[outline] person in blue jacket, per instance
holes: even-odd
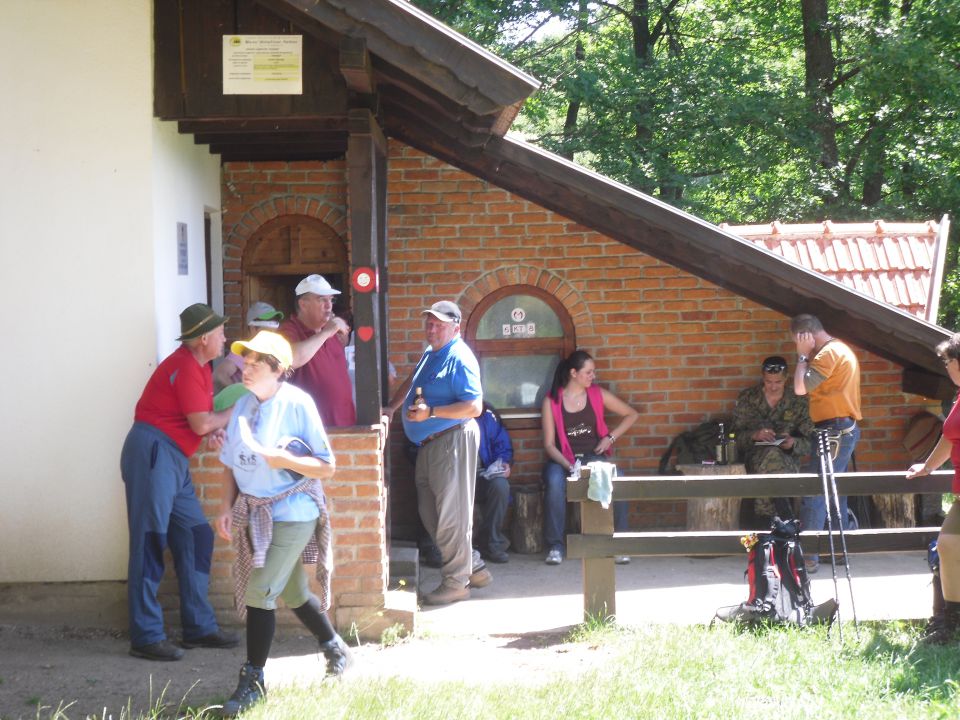
[[[484,558],[495,563],[506,563],[510,559],[506,551],[510,543],[502,531],[510,494],[509,479],[513,460],[513,445],[500,417],[489,403],[483,402],[483,413],[477,419],[480,431],[479,448],[479,459],[474,506],[479,509],[481,516],[480,522],[475,529],[474,543]]]

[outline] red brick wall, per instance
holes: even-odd
[[[758,363],[767,355],[780,353],[792,361],[796,354],[788,333],[788,318],[634,250],[399,143],[391,142],[388,181],[390,305],[389,354],[402,379],[411,371],[424,346],[420,309],[439,298],[453,298],[467,315],[488,292],[518,282],[546,289],[561,301],[574,320],[577,344],[596,356],[599,382],[641,411],[642,418],[616,446],[617,463],[625,474],[652,474],[672,436],[710,417],[731,413],[738,391],[758,381]],[[326,219],[347,241],[345,163],[226,163],[224,237],[231,268],[238,268],[245,239],[273,213],[299,212]],[[908,464],[900,440],[908,416],[928,402],[900,393],[900,368],[857,348],[861,362],[865,421],[857,458],[860,469],[898,469]],[[400,537],[413,527],[415,511],[409,466],[401,455],[402,430],[391,433],[391,505],[394,529]],[[513,482],[538,482],[542,458],[539,430],[530,426],[512,431],[518,456]],[[685,503],[637,503],[632,520],[636,527],[680,527],[684,521]],[[238,274],[227,277],[227,302],[239,303]],[[227,312],[240,316],[239,304]]]
[[[331,617],[342,632],[348,632],[352,621],[362,622],[365,612],[373,616],[384,606],[388,572],[385,530],[386,506],[382,469],[385,432],[381,427],[358,428],[332,429],[329,434],[337,465],[336,476],[324,482],[333,531],[334,573],[332,584],[333,607]],[[223,467],[218,459],[218,453],[209,451],[205,447],[191,459],[191,470],[199,498],[211,523],[219,512],[222,492]],[[234,557],[233,549],[218,537],[215,547],[209,595],[222,623],[236,622],[234,611],[232,568]],[[166,576],[160,592],[171,625],[177,626],[177,590],[169,555]],[[281,615],[283,622],[297,622],[291,613]],[[312,580],[313,567],[309,571]]]
[[[792,362],[795,355],[788,318],[609,239],[410,148],[393,143],[390,161],[389,216],[391,298],[391,357],[403,378],[418,358],[423,342],[419,309],[438,298],[455,299],[466,316],[486,293],[509,284],[525,283],[548,290],[564,303],[575,323],[578,345],[596,356],[598,381],[641,412],[641,420],[616,446],[616,463],[628,474],[653,474],[670,439],[677,433],[713,416],[731,414],[738,391],[759,381],[759,362],[769,354],[782,354]],[[901,368],[857,348],[862,365],[863,437],[856,453],[859,469],[899,469],[908,463],[900,441],[908,416],[929,402],[899,392]],[[684,524],[685,503],[637,503],[632,521],[639,527],[678,527]],[[514,432],[520,450],[514,481],[537,481],[542,457],[538,431]]]

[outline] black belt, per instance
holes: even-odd
[[[833,418],[821,421],[815,422],[815,427],[820,428],[826,426],[830,426],[843,421],[853,420],[853,424],[846,428],[841,428],[837,430],[842,434],[851,434],[856,427],[856,420],[849,416]]]
[[[430,435],[422,441],[420,447],[422,447],[442,436],[450,432],[463,427],[466,421],[462,421],[462,422]]]

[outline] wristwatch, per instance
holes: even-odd
[[[611,442],[611,443],[615,442],[616,438],[612,432],[609,432],[606,436]]]
[[[805,355],[799,355],[798,358],[798,362],[805,363],[809,363],[809,357]]]

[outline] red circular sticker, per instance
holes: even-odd
[[[354,272],[352,276],[352,284],[355,290],[359,292],[371,292],[378,289],[378,280],[376,272],[373,268],[367,267],[359,267]]]

